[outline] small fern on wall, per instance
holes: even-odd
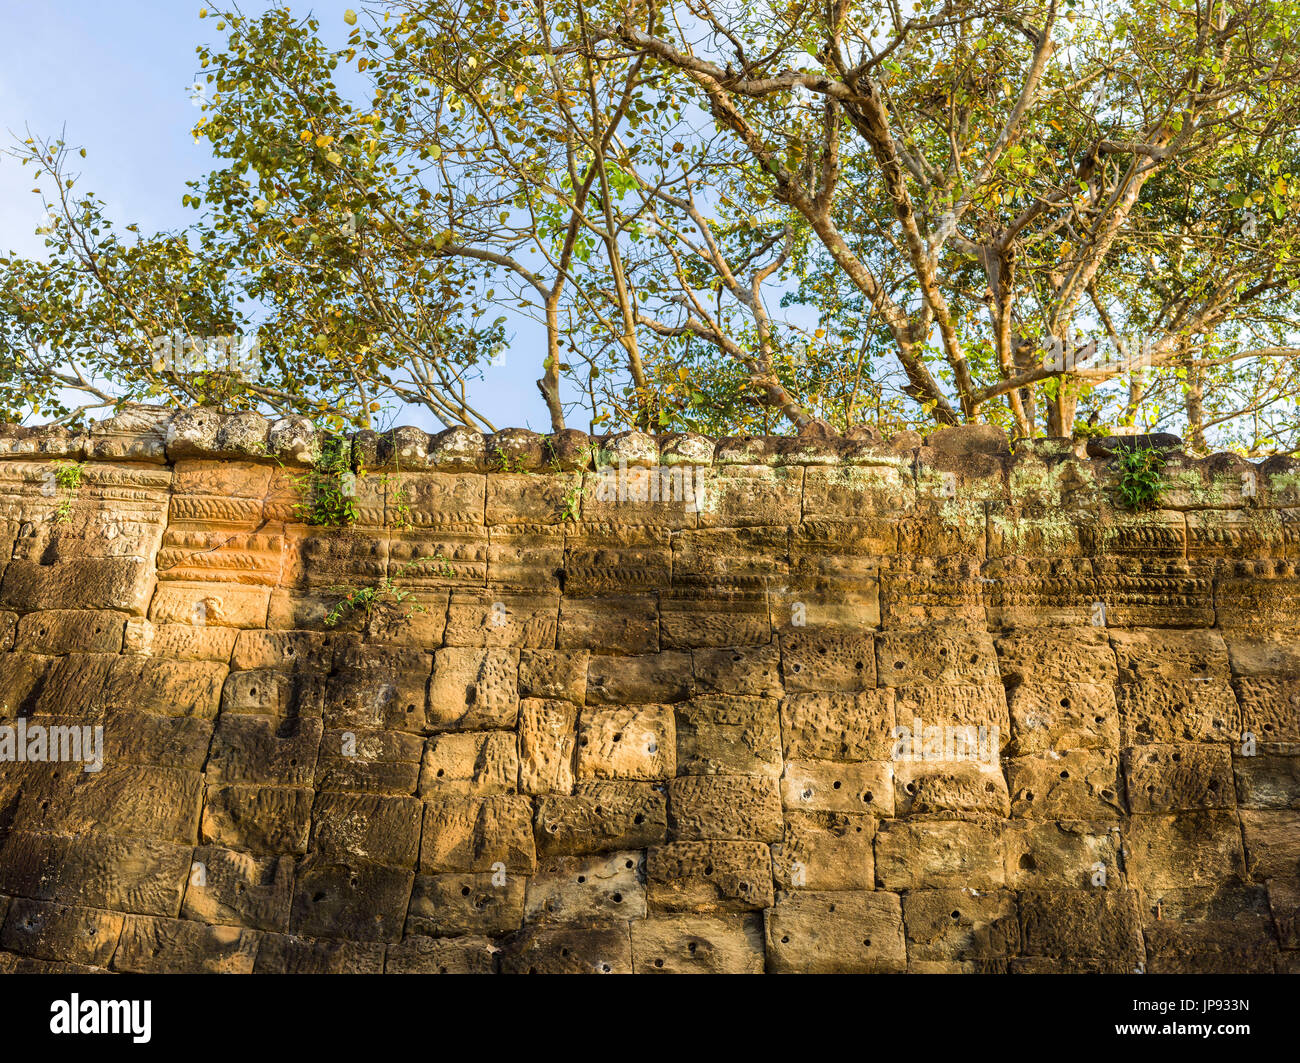
[[[1167,484],[1162,472],[1167,460],[1160,451],[1154,448],[1144,447],[1124,451],[1119,458],[1119,475],[1117,491],[1120,502],[1129,509],[1137,511],[1154,508]]]

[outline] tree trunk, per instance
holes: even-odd
[[[565,428],[564,416],[559,391],[559,367],[560,361],[559,338],[559,328],[557,299],[548,299],[545,309],[547,328],[547,355],[544,365],[544,376],[536,382],[549,411],[552,432],[559,432]]]
[[[1207,450],[1204,428],[1204,383],[1203,370],[1191,364],[1192,359],[1189,355],[1185,360],[1186,370],[1186,382],[1184,386],[1184,396],[1187,421],[1187,441],[1190,451],[1203,454]]]

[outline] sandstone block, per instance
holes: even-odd
[[[769,960],[773,973],[900,973],[906,969],[906,953],[901,906],[897,894],[839,891],[827,893],[801,892],[782,894],[766,915],[766,937]]]

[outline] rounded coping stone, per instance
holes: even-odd
[[[607,435],[599,441],[599,448],[605,452],[602,460],[608,464],[617,465],[624,463],[629,467],[653,467],[659,465],[659,447],[656,439],[646,433],[634,430]]]
[[[429,466],[447,471],[488,472],[490,467],[485,437],[480,432],[462,427],[453,427],[430,437],[428,447]]]
[[[548,460],[547,439],[540,434],[527,429],[513,428],[499,431],[487,437],[485,442],[490,467],[493,471],[506,472],[537,472],[547,467]]]

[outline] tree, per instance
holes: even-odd
[[[477,372],[504,342],[506,324],[531,315],[545,338],[537,382],[553,429],[581,410],[591,425],[730,432],[872,421],[891,428],[987,420],[1022,436],[1071,434],[1077,417],[1183,430],[1196,447],[1223,440],[1251,453],[1300,443],[1296,363],[1300,11],[1277,0],[919,0],[911,9],[843,0],[823,4],[537,0],[397,0],[366,7],[342,47],[326,47],[315,22],[275,8],[257,17],[217,14],[225,45],[199,52],[209,96],[199,128],[223,163],[185,198],[201,213],[189,232],[142,239],[129,249],[162,283],[191,293],[184,305],[95,272],[105,243],[125,266],[126,248],[55,201],[61,233],[50,263],[17,263],[0,297],[27,316],[0,337],[42,372],[18,386],[0,370],[0,398],[49,410],[51,390],[87,382],[107,394],[154,389],[232,405],[300,410],[363,423],[386,402],[422,403],[446,423],[491,427],[469,399]],[[255,321],[269,368],[252,380],[176,380],[141,366],[151,329],[252,327]],[[62,182],[62,155],[33,144],[28,159]],[[68,315],[70,292],[83,285],[94,311]],[[49,349],[79,350],[78,371],[56,364]]]

